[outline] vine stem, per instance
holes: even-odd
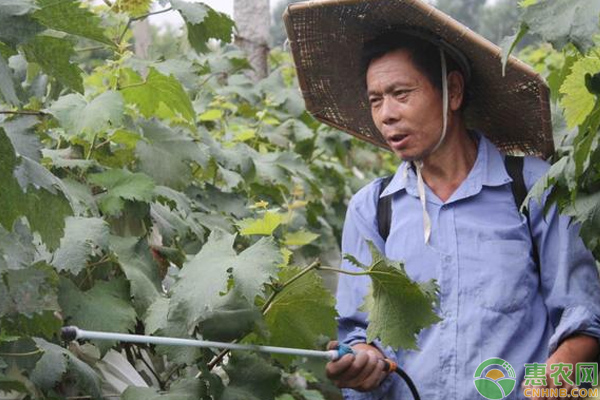
[[[126,33],[130,27],[133,22],[144,19],[150,16],[164,13],[169,12],[174,10],[172,6],[168,8],[163,10],[152,12],[139,16],[130,18],[125,28],[119,37],[117,44],[121,44],[123,40]]]
[[[360,272],[353,272],[341,269],[329,267],[318,267],[318,270],[324,271],[328,271],[343,274],[355,276],[374,275],[379,275],[384,276],[395,277],[396,275],[387,272],[381,271],[376,271],[372,270]]]
[[[264,316],[267,313],[269,308],[277,295],[283,291],[287,287],[300,278],[305,275],[312,270],[321,268],[321,264],[319,260],[315,260],[314,262],[302,270],[297,274],[281,285],[278,289],[273,291],[263,306],[261,310]]]
[[[356,276],[368,275],[369,273],[365,271],[366,272],[353,272],[336,268],[330,267],[323,266],[319,267],[319,270],[326,271]]]
[[[76,52],[86,52],[91,51],[100,50],[105,48],[105,46],[90,46],[92,47],[88,47],[75,49]]]
[[[305,275],[312,270],[318,269],[321,265],[320,260],[315,260],[315,261],[278,287],[273,289],[273,291],[269,297],[266,301],[261,310],[262,314],[265,315],[278,294],[282,292],[284,289]],[[207,365],[209,371],[213,369],[216,365],[222,361],[225,356],[229,353],[229,350],[222,350],[214,359],[210,361]],[[237,339],[231,342],[236,344],[238,341]],[[200,373],[195,377],[199,379]]]
[[[160,378],[159,374],[155,371],[155,367],[149,363],[141,352],[141,349],[138,347],[136,348],[137,352],[138,359],[141,359],[142,361],[154,376],[157,381],[159,384],[161,390],[165,390],[166,389],[165,384]]]
[[[0,353],[0,356],[7,357],[27,357],[42,353],[44,352],[44,351],[40,349],[36,349],[38,350],[28,352],[20,353]]]
[[[47,114],[46,113],[41,111],[37,111],[27,110],[18,111],[2,110],[4,111],[0,111],[0,114],[5,114],[24,115],[38,115],[42,116]]]

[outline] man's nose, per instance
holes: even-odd
[[[387,96],[384,96],[381,107],[381,113],[380,115],[382,123],[388,125],[392,124],[396,122],[400,119],[400,115],[398,107],[394,99]]]

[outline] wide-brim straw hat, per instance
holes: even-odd
[[[388,148],[387,143],[372,121],[369,104],[364,89],[364,76],[361,70],[361,57],[363,45],[388,30],[402,28],[429,32],[444,43],[462,53],[470,65],[471,75],[468,85],[471,96],[465,114],[468,128],[480,130],[504,153],[536,155],[546,158],[553,154],[553,145],[548,88],[543,79],[526,64],[511,56],[507,63],[504,77],[502,71],[500,48],[442,12],[419,0],[317,0],[290,4],[283,16],[302,92],[308,111],[321,121],[381,147]]]

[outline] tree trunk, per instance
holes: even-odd
[[[148,19],[146,19],[136,22],[133,28],[134,46],[134,52],[137,57],[143,59],[148,59],[148,49],[151,43],[151,38],[150,25]]]
[[[268,55],[269,49],[268,45],[270,20],[269,0],[234,0],[234,18],[237,28],[235,43],[248,54],[249,62],[253,69],[249,76],[255,81],[265,78],[268,74]]]

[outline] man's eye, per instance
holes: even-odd
[[[369,98],[369,102],[371,105],[375,105],[379,103],[381,100],[381,98],[377,97],[371,97],[373,98]]]
[[[406,90],[397,90],[399,91],[395,91],[394,94],[395,97],[404,97],[410,93]]]

